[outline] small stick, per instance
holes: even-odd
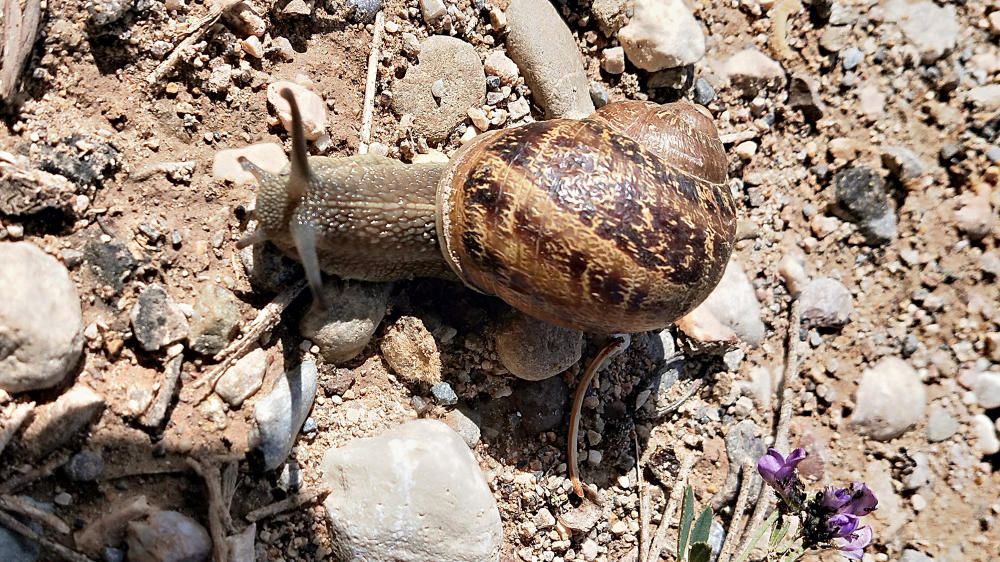
[[[183,363],[183,354],[179,352],[173,357],[168,359],[164,373],[164,378],[154,401],[139,420],[142,425],[149,428],[159,427],[166,416],[167,411],[177,392],[180,380]]]
[[[633,442],[636,458],[636,471],[637,485],[639,497],[639,516],[640,520],[638,562],[643,562],[647,559],[649,547],[650,502],[648,491],[644,481],[637,433],[633,427]]]
[[[218,381],[232,365],[255,347],[260,337],[275,327],[279,322],[282,314],[307,285],[305,279],[301,279],[297,282],[283,291],[260,310],[255,318],[240,337],[216,355],[214,359],[221,362],[208,373],[193,383],[192,388],[199,388],[208,384],[208,391],[195,402],[203,401],[215,387]]]
[[[0,455],[4,450],[14,435],[24,423],[35,406],[35,402],[28,402],[26,403],[12,404],[5,409],[6,419],[0,420]]]
[[[576,450],[582,406],[589,385],[598,371],[603,368],[606,362],[626,349],[630,343],[630,337],[626,334],[616,334],[611,337],[609,342],[601,349],[590,363],[581,377],[574,396],[573,404],[570,415],[567,452],[567,463],[571,482],[575,493],[581,498],[585,497],[583,488],[579,480],[577,462],[577,454]]]
[[[71,531],[70,527],[62,520],[58,516],[40,509],[20,496],[2,495],[0,498],[0,508],[14,513],[18,513],[39,521],[57,532],[61,534],[69,534]]]
[[[662,552],[666,545],[667,532],[671,526],[670,522],[673,518],[675,509],[680,502],[687,484],[687,480],[695,462],[692,454],[683,459],[676,483],[665,506],[659,527],[657,529],[645,562],[658,562]]]
[[[367,154],[371,136],[372,123],[379,54],[380,52],[384,27],[384,12],[378,11],[375,19],[371,50],[368,61],[366,85],[363,107],[362,125],[360,131],[360,140],[358,154]]]
[[[656,419],[659,419],[671,413],[676,410],[685,402],[693,396],[704,384],[704,378],[699,378],[692,383],[682,396],[672,403],[656,410],[655,415]]]
[[[228,546],[226,539],[228,532],[232,531],[232,522],[230,514],[224,509],[220,472],[217,464],[204,464],[193,458],[188,458],[186,462],[190,468],[200,475],[204,481],[208,492],[209,511],[208,515],[209,521],[209,529],[213,544],[213,561],[218,562],[228,562],[229,557]]]
[[[201,39],[205,32],[221,18],[223,14],[243,0],[227,0],[221,2],[204,17],[193,24],[185,33],[185,38],[177,45],[166,59],[162,62],[145,78],[149,84],[154,84],[160,81],[187,53],[190,48]]]
[[[26,525],[25,525],[9,514],[0,509],[0,524],[10,530],[19,534],[28,539],[37,543],[43,547],[59,556],[64,560],[71,562],[96,562],[96,561],[82,554],[48,538],[36,532]]]
[[[9,494],[38,480],[48,477],[67,462],[70,456],[68,452],[62,452],[54,457],[44,465],[24,474],[10,478],[2,484],[0,484],[0,494]]]
[[[718,562],[728,562],[732,555],[732,550],[734,546],[739,540],[743,529],[738,525],[741,519],[749,501],[750,491],[756,478],[754,471],[754,466],[752,461],[748,460],[743,463],[741,468],[742,476],[742,480],[739,493],[732,517],[730,521],[729,531],[726,535],[720,551]]]
[[[321,488],[319,489],[303,490],[296,494],[287,498],[252,511],[247,514],[245,518],[249,523],[254,523],[264,518],[286,511],[291,510],[314,501],[318,498],[325,496],[330,493],[330,489]]]

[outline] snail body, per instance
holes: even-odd
[[[347,278],[382,281],[422,276],[457,278],[474,289],[496,296],[530,316],[568,328],[597,333],[634,332],[664,328],[699,304],[721,280],[735,238],[735,205],[726,185],[726,157],[712,120],[687,101],[663,105],[632,101],[612,103],[583,120],[557,119],[486,133],[466,145],[446,164],[404,164],[388,158],[369,155],[341,158],[308,157],[297,108],[291,94],[283,91],[293,113],[293,155],[288,175],[272,175],[243,160],[243,165],[258,177],[261,187],[256,210],[261,228],[244,243],[267,239],[302,262],[314,296],[319,294],[321,271]]]

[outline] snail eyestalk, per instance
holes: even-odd
[[[280,92],[281,97],[289,104],[292,122],[292,146],[290,175],[287,186],[288,195],[293,199],[297,200],[303,196],[312,178],[308,160],[308,153],[302,118],[297,102],[291,90],[284,87]]]

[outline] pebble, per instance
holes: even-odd
[[[892,146],[883,148],[881,157],[882,165],[895,177],[903,181],[913,180],[921,176],[924,172],[926,167],[919,157],[910,150],[904,147]]]
[[[402,316],[386,329],[385,334],[380,344],[382,356],[392,371],[406,381],[413,383],[424,383],[428,385],[435,385],[441,382],[442,366],[441,357],[434,337],[419,318],[408,316]]]
[[[79,216],[75,204],[78,186],[63,176],[32,168],[27,158],[17,157],[2,151],[0,159],[0,181],[4,186],[4,195],[0,200],[0,215],[22,216],[48,212],[70,218]],[[7,232],[12,238],[16,238],[10,228],[21,225],[7,224]]]
[[[303,474],[300,465],[293,459],[283,465],[276,483],[278,488],[287,493],[298,491],[303,486]]]
[[[285,130],[290,133],[292,129],[290,104],[280,96],[281,90],[287,88],[291,91],[299,107],[305,134],[307,140],[315,141],[325,134],[326,122],[326,104],[321,96],[305,87],[290,81],[276,81],[267,86],[267,100],[274,109]]]
[[[844,70],[852,70],[858,66],[863,60],[863,52],[856,47],[851,47],[844,50],[840,53],[841,63]]]
[[[418,63],[407,70],[406,75],[394,85],[393,108],[400,114],[412,114],[414,118],[413,131],[433,142],[441,142],[465,119],[468,108],[483,105],[486,92],[486,78],[482,63],[473,46],[455,37],[436,35],[424,40],[420,45]],[[442,80],[442,91],[438,100],[431,93],[433,83]]]
[[[761,316],[760,306],[753,286],[739,261],[731,259],[719,284],[693,313],[706,314],[718,325],[707,324],[708,332],[699,337],[687,335],[703,341],[723,341],[729,338],[718,329],[729,330],[745,342],[753,346],[758,346],[763,340],[765,329]]]
[[[978,375],[973,390],[978,404],[985,409],[991,409],[1000,407],[1000,373],[985,372]]]
[[[700,25],[689,9],[682,0],[635,0],[632,4],[632,14],[625,26],[618,31],[617,36],[630,62],[639,68],[651,72],[693,64],[705,55],[705,39]]]
[[[251,34],[240,42],[241,48],[250,56],[257,59],[262,59],[264,55],[264,48],[259,38]]]
[[[231,85],[233,73],[233,67],[228,64],[219,64],[212,69],[205,87],[206,91],[215,94],[227,94]]]
[[[778,87],[784,84],[785,78],[785,72],[781,65],[755,48],[747,48],[735,54],[727,60],[723,67],[723,73],[733,85],[742,90],[744,96],[753,97],[761,90]]]
[[[189,333],[189,325],[185,315],[169,296],[161,285],[153,284],[146,287],[131,310],[130,317],[134,335],[144,350],[152,352],[160,349],[172,343],[180,341],[188,337]]]
[[[938,405],[933,405],[930,410],[927,426],[927,439],[932,443],[942,442],[948,439],[957,432],[960,428],[959,422],[944,408]]]
[[[100,453],[85,449],[73,455],[65,466],[64,470],[70,479],[77,482],[91,482],[97,480],[103,472],[104,468],[104,462]]]
[[[756,154],[758,146],[756,142],[749,140],[740,143],[733,148],[734,153],[744,161],[749,161]]]
[[[481,433],[479,425],[464,412],[459,409],[453,409],[447,413],[443,420],[451,429],[461,436],[466,445],[473,449],[480,441]]]
[[[869,243],[875,245],[884,245],[895,239],[897,232],[897,222],[895,214],[890,207],[883,179],[873,170],[865,166],[855,166],[843,169],[834,176],[837,204],[846,213],[846,218],[857,224]]]
[[[597,81],[590,81],[590,96],[595,108],[599,109],[609,103],[609,93],[606,87],[601,83]]]
[[[507,9],[508,33],[505,42],[508,54],[517,64],[532,95],[533,102],[544,110],[546,119],[562,118],[581,119],[594,113],[594,106],[589,94],[589,80],[580,50],[573,35],[555,7],[547,0],[511,0]]]
[[[215,180],[231,182],[238,185],[256,183],[256,179],[250,172],[243,169],[238,160],[241,156],[246,158],[255,165],[273,174],[280,174],[288,165],[289,161],[281,145],[276,143],[261,143],[243,147],[218,151],[215,155],[212,168],[212,175]]]
[[[40,170],[63,176],[80,186],[99,186],[121,168],[123,160],[121,153],[114,145],[99,136],[87,134],[74,134],[59,141],[56,146],[41,145]]]
[[[131,10],[136,0],[92,0],[86,3],[86,7],[89,14],[88,25],[95,28],[104,27],[119,21]]]
[[[886,98],[885,94],[880,91],[877,86],[872,85],[861,88],[858,92],[859,109],[862,114],[871,121],[875,121],[885,115],[885,108]]]
[[[327,451],[324,457],[322,483],[332,491],[323,503],[339,550],[364,560],[393,560],[416,559],[444,562],[490,562],[499,559],[503,538],[503,528],[494,496],[480,470],[478,462],[461,437],[440,421],[420,419],[393,428],[376,437],[351,441],[345,446]]]
[[[940,7],[930,0],[920,0],[915,2],[910,0],[888,0],[883,6],[885,21],[897,23],[905,36],[918,50],[924,63],[931,64],[956,48],[961,29],[956,14],[955,6],[949,5]]]
[[[9,392],[20,392],[48,388],[62,383],[79,362],[84,339],[80,300],[75,286],[63,264],[33,244],[26,242],[0,242],[0,285],[4,292],[0,304],[0,389]]]
[[[105,400],[101,395],[82,383],[78,383],[50,403],[39,407],[33,413],[34,417],[23,433],[21,439],[36,457],[41,457],[65,444],[98,417],[105,405]]]
[[[594,0],[592,4],[591,11],[603,34],[608,37],[615,35],[625,24],[628,20],[627,5],[626,0]]]
[[[1000,452],[1000,440],[997,436],[996,429],[992,420],[986,414],[976,414],[972,420],[972,432],[975,438],[975,446],[985,457]]]
[[[969,89],[966,95],[966,100],[978,108],[985,111],[992,111],[1000,108],[1000,84],[990,84]]]
[[[806,327],[814,328],[838,328],[846,324],[853,309],[851,294],[841,282],[831,278],[818,278],[808,283],[803,290],[799,298],[802,321]]]
[[[224,373],[215,386],[215,392],[227,403],[234,408],[239,408],[245,400],[252,396],[261,388],[268,364],[266,351],[261,348],[256,348],[243,357]]]
[[[810,76],[798,75],[792,77],[789,87],[787,105],[793,109],[801,111],[808,122],[815,122],[821,119],[826,109],[819,94],[819,82]]]
[[[777,271],[781,277],[790,295],[795,297],[799,296],[809,281],[802,256],[789,253],[784,255],[778,264]]]
[[[73,499],[69,493],[65,492],[62,492],[53,497],[53,503],[60,506],[64,507],[72,505]]]
[[[889,355],[862,373],[857,391],[855,410],[851,418],[851,424],[860,433],[880,441],[888,441],[903,434],[923,419],[926,402],[926,391],[918,373],[904,360]]]
[[[441,382],[431,386],[431,392],[437,402],[442,405],[449,406],[454,405],[458,403],[458,397],[451,385],[446,382]]]
[[[622,74],[625,70],[625,57],[623,47],[620,46],[616,47],[603,49],[601,66],[604,71],[610,74]]]
[[[133,521],[127,524],[126,540],[128,547],[128,562],[203,562],[209,560],[212,550],[212,543],[209,533],[199,522],[176,511],[156,511],[143,520]]]
[[[431,28],[435,28],[438,24],[447,14],[447,7],[442,0],[418,0],[420,12],[425,23]]]
[[[990,199],[990,193],[987,189],[978,194],[968,193],[964,194],[958,198],[959,206],[953,214],[955,225],[971,239],[979,240],[989,235],[992,231],[996,222]]]
[[[713,101],[716,96],[716,92],[712,85],[708,81],[703,78],[699,78],[695,80],[694,87],[694,102],[703,105],[707,105]]]
[[[507,105],[511,121],[516,121],[530,114],[530,106],[525,98],[519,98]]]
[[[343,283],[329,282],[325,284],[323,290],[328,306],[325,311],[315,308],[310,309],[304,316],[300,323],[300,330],[303,336],[309,339],[318,346],[322,355],[326,361],[334,364],[348,361],[361,353],[370,341],[384,316],[388,299],[388,285],[352,281]]]
[[[274,470],[285,462],[299,432],[312,407],[316,392],[318,375],[315,362],[308,358],[298,366],[288,371],[275,382],[273,389],[256,403],[254,410],[254,425],[251,435],[251,442],[256,452],[260,457],[264,470]]]
[[[582,355],[583,343],[583,334],[578,331],[559,327],[536,319],[519,312],[512,312],[511,317],[500,324],[496,330],[496,342],[497,354],[502,365],[515,376],[525,380],[540,380],[555,376],[579,361]]]
[[[503,85],[514,86],[520,76],[520,72],[516,63],[501,51],[494,51],[486,56],[484,63],[484,70],[489,75],[498,77]]]
[[[346,0],[346,6],[348,13],[348,17],[353,21],[359,23],[369,23],[373,22],[377,14],[383,7],[383,0]]]
[[[402,49],[405,54],[412,57],[416,57],[420,52],[420,43],[418,38],[412,33],[406,32],[401,35],[402,43]]]
[[[908,467],[904,475],[902,482],[905,490],[909,491],[913,491],[930,485],[932,479],[934,474],[927,454],[922,452],[914,452],[911,457],[913,465]]]
[[[473,125],[480,131],[485,131],[489,129],[490,121],[486,113],[481,108],[473,107],[466,111]]]
[[[206,355],[214,355],[226,347],[237,333],[241,320],[240,301],[232,292],[225,288],[215,284],[206,284],[200,290],[193,306],[193,313],[190,323],[190,337],[191,347],[194,351]]]
[[[552,377],[538,381],[524,381],[514,387],[511,398],[520,415],[521,426],[528,435],[535,435],[555,429],[561,424],[568,410],[570,390],[561,377]]]
[[[546,530],[556,526],[556,519],[548,508],[542,507],[535,515],[532,521],[538,530]]]
[[[934,562],[934,559],[919,551],[907,548],[903,550],[902,555],[898,562]]]
[[[598,544],[592,539],[588,538],[582,543],[581,547],[581,553],[586,561],[592,561],[596,559],[598,555]]]

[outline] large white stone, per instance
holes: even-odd
[[[926,404],[926,391],[918,373],[902,359],[890,356],[882,359],[877,364],[863,372],[856,395],[856,407],[851,419],[851,424],[858,432],[881,441],[887,441],[901,435],[923,420]]]
[[[650,72],[692,64],[702,58],[705,53],[705,40],[701,27],[682,0],[634,0],[633,15],[625,26],[618,31],[618,38],[628,58],[636,66]]]
[[[279,81],[269,84],[267,90],[267,100],[274,108],[280,121],[286,130],[291,132],[292,128],[291,111],[289,103],[280,95],[281,90],[287,88],[291,91],[299,107],[307,140],[317,140],[325,133],[326,121],[326,107],[323,98],[314,92],[298,84],[287,81]]]
[[[440,421],[422,419],[406,423],[373,438],[356,440],[326,453],[323,464],[323,482],[331,491],[324,503],[332,530],[336,556],[348,560],[408,562],[428,561],[443,562],[495,562],[499,560],[502,541],[502,527],[495,499],[479,468],[477,461],[461,437]]]

